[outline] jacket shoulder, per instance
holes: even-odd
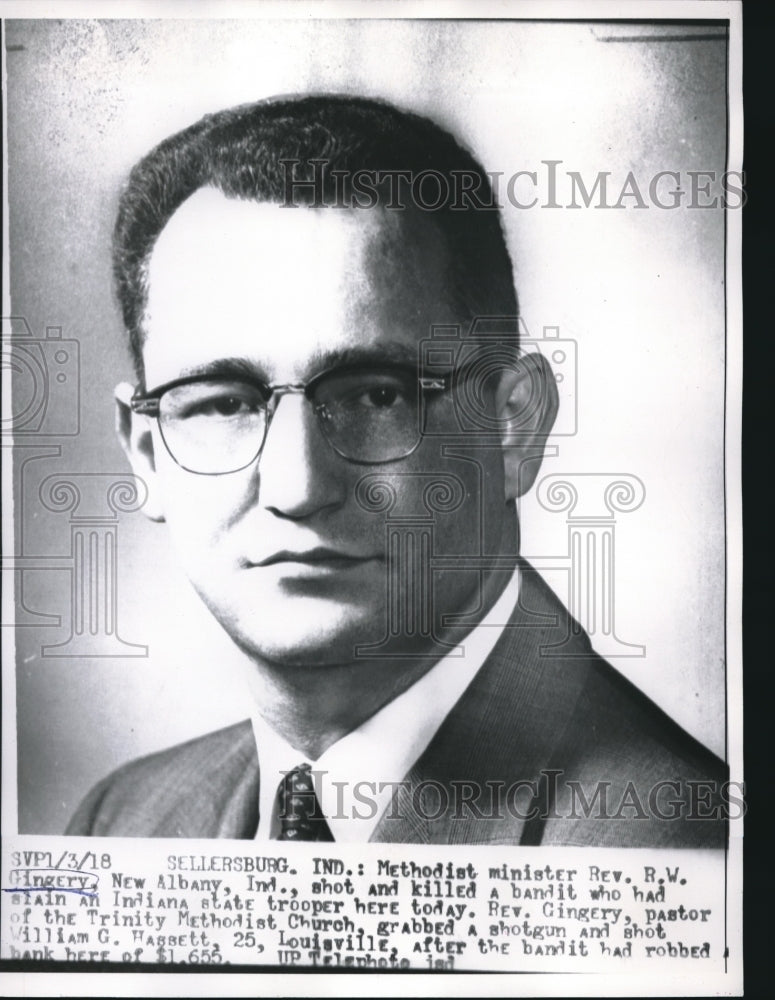
[[[251,722],[245,721],[129,762],[102,779],[84,798],[66,830],[67,835],[98,836],[190,837],[219,835],[210,831],[219,825],[218,811],[226,809],[248,776],[257,788],[258,772]]]

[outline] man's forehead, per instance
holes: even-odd
[[[148,272],[149,295],[145,320],[146,342],[144,352],[149,379],[154,379],[151,370],[161,364],[165,377],[177,377],[176,368],[204,363],[219,353],[239,356],[269,352],[268,364],[287,370],[327,351],[358,347],[385,340],[415,342],[427,334],[431,323],[452,321],[454,311],[446,249],[435,225],[413,213],[380,209],[298,208],[229,198],[212,188],[198,190],[178,210],[162,232],[151,255]]]

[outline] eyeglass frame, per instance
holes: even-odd
[[[179,378],[162,384],[147,392],[140,392],[137,387],[130,400],[130,408],[134,413],[157,419],[162,439],[169,454],[178,466],[191,474],[213,476],[234,474],[247,468],[259,459],[265,446],[270,425],[282,397],[291,394],[303,394],[311,406],[321,428],[323,437],[334,452],[346,461],[358,465],[382,465],[408,458],[417,450],[423,438],[423,430],[418,430],[417,440],[410,450],[393,458],[375,460],[353,459],[341,452],[333,443],[321,425],[319,412],[325,408],[325,403],[313,404],[311,396],[316,385],[330,375],[380,371],[399,371],[405,374],[411,370],[408,365],[387,362],[376,365],[359,364],[334,366],[317,373],[306,382],[270,384],[255,376],[241,373],[230,376],[203,373]],[[260,445],[254,456],[242,466],[225,472],[202,472],[188,468],[177,459],[167,441],[161,426],[160,400],[165,393],[180,386],[218,380],[229,381],[239,381],[258,389],[262,395],[268,392],[266,400],[266,420]],[[429,376],[416,376],[418,391],[422,396],[427,392],[447,392],[452,388],[454,381],[461,376],[462,369],[448,374]]]

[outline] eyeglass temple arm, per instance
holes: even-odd
[[[130,407],[134,413],[157,417],[159,414],[159,397],[145,397],[134,395],[130,402]]]

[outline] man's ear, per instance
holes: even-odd
[[[520,357],[513,369],[509,369],[503,374],[496,393],[496,409],[501,423],[505,478],[505,494],[507,500],[517,499],[531,488],[539,472],[547,438],[553,427],[559,404],[557,385],[551,368],[541,353],[531,353]]]
[[[134,473],[145,484],[147,491],[147,498],[142,508],[144,514],[153,521],[165,521],[155,466],[154,447],[150,419],[145,416],[136,414],[131,410],[130,401],[134,391],[133,387],[127,383],[120,383],[115,390],[116,414],[116,431],[120,442],[128,458]]]

